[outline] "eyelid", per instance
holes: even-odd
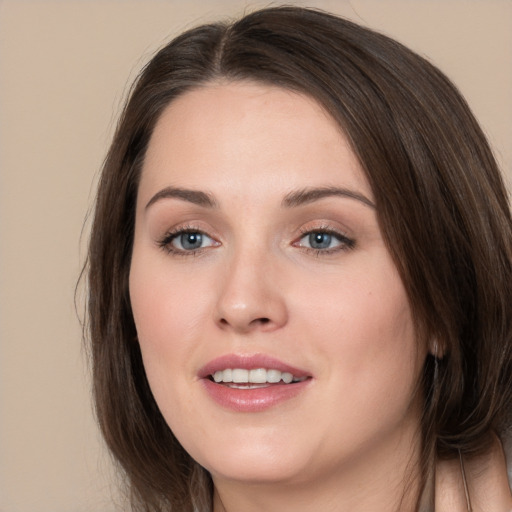
[[[170,254],[181,256],[189,256],[196,255],[213,247],[217,247],[221,245],[214,235],[209,234],[206,230],[192,224],[187,224],[185,225],[179,225],[169,230],[160,238],[156,242],[160,248]],[[196,233],[206,237],[213,241],[214,243],[206,247],[200,247],[196,249],[187,250],[178,248],[172,245],[172,242],[181,235],[188,233]]]
[[[341,229],[335,228],[329,224],[322,223],[318,225],[308,225],[304,226],[299,229],[300,235],[292,244],[293,246],[298,247],[307,252],[314,252],[316,256],[327,255],[339,252],[353,249],[356,244],[356,240]],[[299,242],[307,236],[314,233],[319,233],[331,235],[337,239],[339,244],[334,247],[321,249],[319,248],[307,247]]]
[[[198,255],[212,248],[218,247],[222,245],[218,236],[212,234],[212,230],[207,228],[201,227],[197,224],[193,223],[179,224],[166,231],[165,234],[156,240],[157,246],[168,253],[173,255],[182,256]],[[316,255],[326,255],[353,249],[356,243],[355,239],[347,234],[345,230],[338,227],[333,227],[331,223],[322,222],[320,223],[309,223],[299,228],[299,234],[291,243],[292,246],[299,248],[306,252],[312,252]],[[212,243],[205,247],[199,247],[196,249],[181,249],[171,243],[179,236],[187,233],[198,233],[210,239]],[[333,247],[321,248],[309,247],[301,242],[306,236],[316,233],[328,234],[336,239],[338,243]]]

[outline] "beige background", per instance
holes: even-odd
[[[74,287],[83,258],[86,236],[79,240],[84,218],[93,198],[94,183],[129,79],[133,77],[157,47],[178,31],[225,15],[242,14],[246,5],[251,9],[271,2],[230,0],[49,1],[5,0],[0,3],[0,457],[0,512],[94,512],[115,510],[112,497],[116,495],[114,479],[92,418],[85,359],[81,346],[81,334],[73,303]],[[512,177],[512,0],[354,0],[350,2],[325,0],[293,3],[323,7],[390,34],[435,62],[459,85],[487,133],[510,182]]]

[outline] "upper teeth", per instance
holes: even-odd
[[[228,369],[216,371],[213,375],[214,381],[218,383],[222,382],[227,383],[233,382],[234,383],[277,383],[282,381],[287,384],[293,382],[297,382],[305,379],[294,377],[290,372],[282,372],[278,370],[272,369],[259,368],[250,370],[244,369]]]

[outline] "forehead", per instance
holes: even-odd
[[[339,184],[340,180],[371,195],[366,178],[345,136],[333,118],[312,98],[280,87],[246,82],[208,84],[190,91],[177,98],[166,108],[155,126],[145,158],[141,183],[141,194],[148,187],[153,189],[177,183],[182,186],[195,187],[212,187],[228,180],[232,185],[237,183],[247,189],[257,187],[262,180],[267,180],[280,187],[292,182],[297,186],[322,186]]]

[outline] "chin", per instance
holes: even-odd
[[[293,442],[289,435],[286,443],[282,436],[269,434],[272,439],[258,439],[257,436],[247,434],[239,436],[229,435],[227,444],[218,440],[211,444],[210,450],[205,442],[199,447],[185,447],[195,460],[211,473],[213,479],[217,478],[255,484],[286,482],[291,482],[298,479],[308,471],[308,464],[311,459],[312,454],[308,455],[304,449],[296,450],[297,446],[306,447],[305,441]]]
[[[295,463],[279,460],[262,459],[262,457],[248,458],[248,456],[244,456],[245,460],[221,461],[216,461],[212,467],[207,467],[214,480],[218,479],[234,481],[241,483],[256,485],[261,484],[281,484],[298,482],[303,480],[308,468],[305,464]]]

